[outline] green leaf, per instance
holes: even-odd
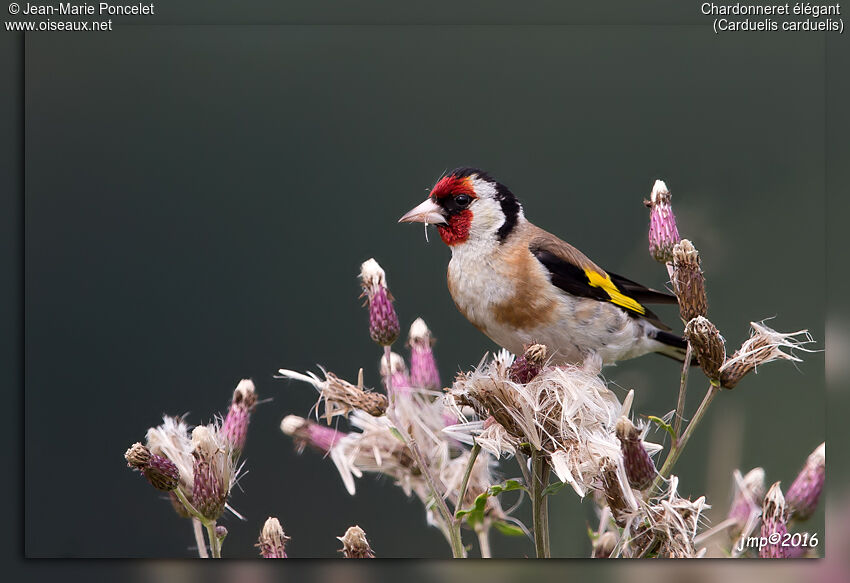
[[[676,436],[672,426],[664,422],[661,418],[654,416],[649,415],[648,419],[653,422],[659,427],[663,429],[669,433],[673,441],[675,442]]]
[[[398,429],[394,427],[390,427],[390,431],[392,434],[394,436],[400,441],[405,444],[406,444],[406,442],[404,438]]]
[[[508,536],[525,536],[525,533],[522,529],[515,525],[504,521],[494,521],[493,526],[501,533]]]
[[[460,518],[465,517],[467,522],[471,527],[483,521],[487,499],[489,496],[487,492],[485,492],[476,497],[475,501],[472,508],[456,512],[456,517]]]
[[[561,482],[554,482],[545,488],[542,493],[545,496],[556,494],[568,484]]]
[[[490,486],[488,490],[489,495],[495,496],[504,492],[519,490],[526,490],[525,486],[521,482],[511,479],[513,480],[508,480],[502,484]]]

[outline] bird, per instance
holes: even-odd
[[[398,222],[435,225],[442,240],[452,250],[447,272],[448,289],[458,310],[476,327],[498,345],[519,356],[531,344],[545,344],[550,362],[555,365],[582,365],[594,358],[604,366],[650,353],[658,353],[684,362],[687,340],[672,332],[646,304],[676,304],[675,295],[649,288],[600,267],[575,247],[537,226],[526,218],[523,206],[510,189],[481,169],[464,167],[447,172],[432,188],[427,199],[401,217]]]

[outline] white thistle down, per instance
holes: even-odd
[[[461,440],[464,431],[475,438],[483,448],[497,456],[503,453],[512,454],[521,443],[529,443],[534,449],[548,453],[553,470],[561,481],[569,484],[582,497],[591,489],[600,489],[602,468],[607,458],[615,463],[624,495],[630,507],[636,508],[637,502],[625,476],[619,442],[614,435],[616,420],[628,410],[605,385],[592,367],[563,366],[546,368],[527,384],[511,381],[507,370],[515,358],[503,350],[488,362],[485,358],[472,372],[459,375],[450,391],[455,411],[462,423],[446,430]],[[493,416],[492,420],[470,422],[461,411],[463,405],[471,406],[482,417]],[[659,450],[659,446],[646,444],[651,454]]]

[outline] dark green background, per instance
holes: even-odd
[[[30,556],[190,556],[191,529],[137,476],[124,467],[122,453],[167,411],[201,423],[224,409],[239,378],[253,377],[261,398],[274,398],[258,408],[249,433],[246,475],[231,502],[249,521],[229,520],[225,555],[248,557],[265,516],[280,516],[296,557],[336,556],[337,537],[353,522],[363,526],[380,556],[445,557],[449,550],[436,530],[426,528],[420,503],[409,501],[386,480],[361,479],[356,497],[348,497],[330,461],[308,453],[298,458],[277,426],[286,413],[306,414],[316,397],[311,387],[271,379],[277,368],[314,369],[317,362],[349,378],[363,365],[368,383],[377,384],[378,349],[369,342],[355,278],[360,262],[374,255],[386,269],[404,327],[421,314],[432,327],[444,381],[494,347],[454,310],[443,280],[449,253],[435,234],[426,246],[421,229],[395,223],[446,169],[468,164],[486,168],[521,197],[530,219],[579,246],[601,265],[652,286],[663,286],[667,273],[646,254],[647,213],[641,203],[656,178],[665,178],[673,193],[680,229],[703,253],[712,318],[735,349],[745,337],[748,322],[771,316],[778,330],[809,328],[824,347],[825,62],[823,36],[813,35],[714,35],[705,25],[477,26],[473,25],[291,26],[130,26],[106,35],[29,35],[26,40],[26,268],[25,553]],[[807,454],[825,438],[824,354],[812,354],[796,371],[789,363],[773,364],[718,399],[678,468],[684,493],[707,494],[722,519],[733,469],[764,465],[770,479],[789,484]],[[661,415],[674,407],[678,367],[666,359],[648,357],[605,370],[608,380],[637,391],[636,412]],[[553,554],[584,557],[590,506],[565,489],[551,504]],[[520,556],[534,552],[530,542],[493,536],[497,556]],[[691,411],[703,391],[697,375],[691,386]],[[59,517],[73,528],[43,528]],[[822,512],[809,528],[823,532]],[[518,473],[509,461],[504,476]]]

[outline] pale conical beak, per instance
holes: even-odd
[[[444,210],[429,198],[408,212],[398,220],[400,223],[405,222],[418,222],[428,224],[447,224],[444,214]]]

